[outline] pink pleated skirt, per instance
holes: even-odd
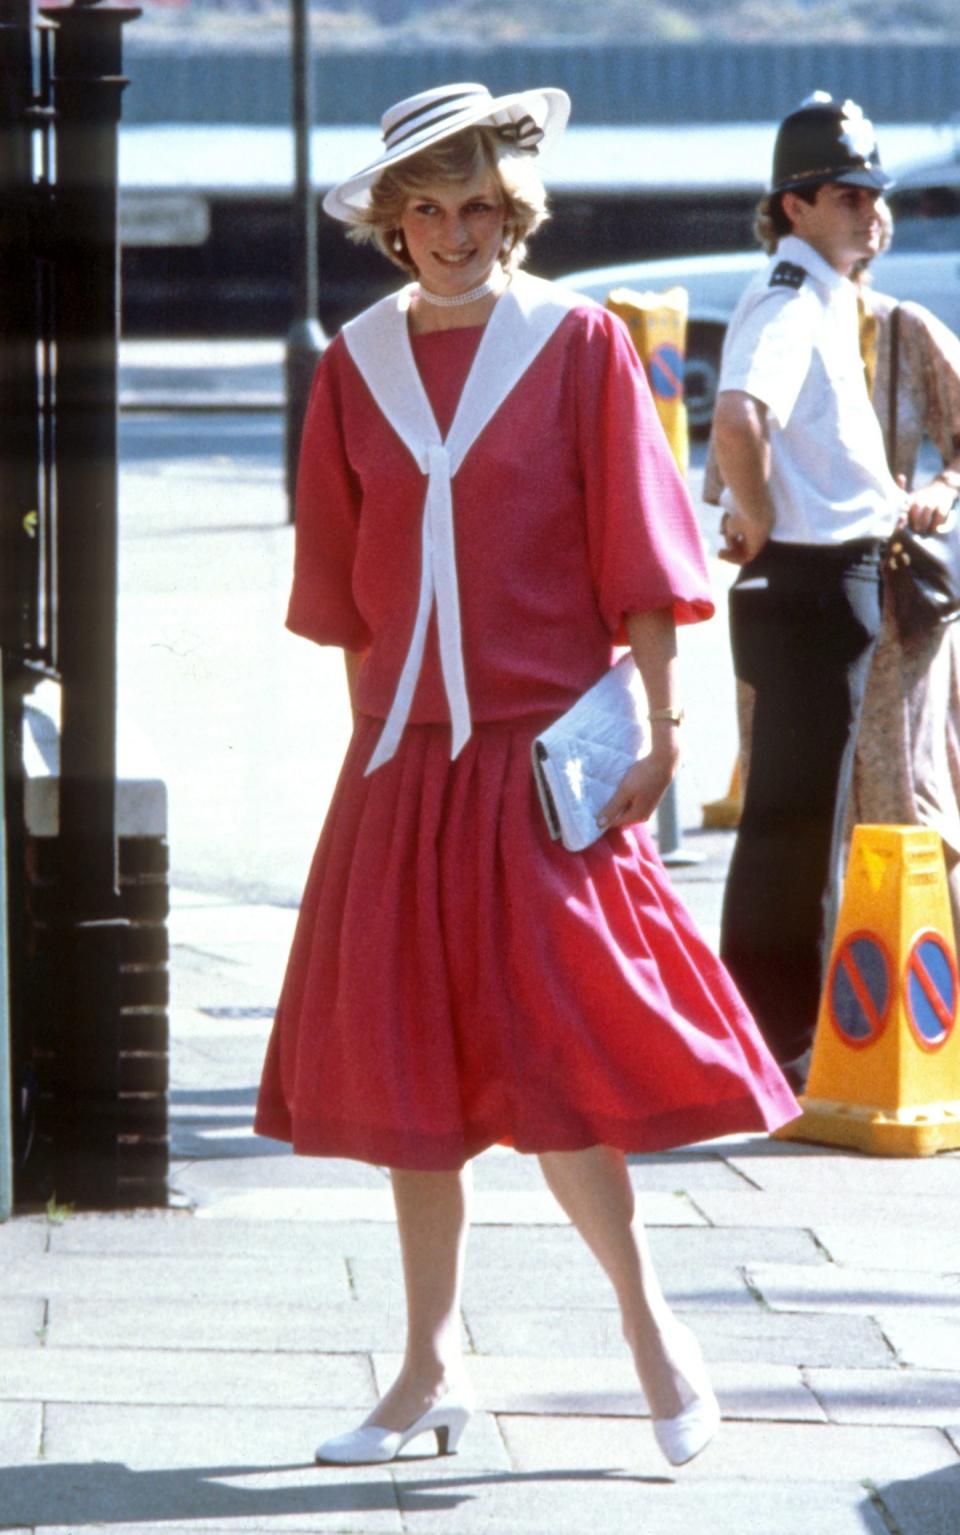
[[[355,1158],[386,1166],[428,1170],[454,1169],[495,1142],[529,1153],[608,1144],[628,1152],[654,1151],[735,1132],[768,1130],[796,1116],[799,1108],[732,983],[676,896],[644,828],[610,833],[584,853],[570,854],[548,835],[531,774],[531,742],[543,719],[481,724],[453,763],[446,726],[408,726],[395,759],[364,778],[382,722],[360,717],[310,871],[263,1072],[255,1128],[305,1154]]]

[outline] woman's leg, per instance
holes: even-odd
[[[468,1224],[471,1177],[469,1167],[460,1172],[423,1172],[393,1169],[391,1177],[399,1231],[407,1307],[407,1341],[401,1373],[366,1422],[371,1425],[400,1430],[408,1428],[462,1375],[459,1301]]]
[[[624,1335],[632,1353],[653,1418],[674,1418],[689,1403],[689,1385],[673,1345],[684,1336],[660,1288],[623,1154],[607,1146],[595,1146],[582,1151],[541,1154],[539,1158],[548,1186],[611,1280],[620,1306]]]

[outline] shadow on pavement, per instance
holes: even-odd
[[[866,1155],[849,1148],[795,1141],[757,1134],[740,1139],[723,1139],[719,1141],[700,1143],[694,1148],[683,1148],[688,1154],[693,1150],[701,1157],[711,1153],[721,1159],[760,1159],[783,1156],[814,1158],[830,1155],[857,1158]]]
[[[216,1161],[251,1158],[290,1156],[290,1147],[286,1143],[251,1134],[258,1089],[250,1087],[230,1089],[174,1089],[168,1093],[171,1156],[175,1161],[190,1160]]]
[[[255,1106],[257,1098],[257,1086],[237,1088],[209,1088],[172,1089],[167,1096],[171,1108],[181,1111],[191,1106],[199,1108],[215,1108],[219,1110],[230,1107],[240,1109],[247,1108],[252,1111]]]
[[[119,1462],[50,1463],[0,1469],[0,1528],[64,1526],[73,1532],[89,1527],[203,1520],[258,1519],[296,1515],[361,1514],[365,1512],[438,1511],[457,1509],[474,1490],[499,1484],[518,1486],[526,1483],[616,1481],[659,1483],[668,1477],[629,1477],[607,1470],[548,1471],[522,1474],[495,1473],[408,1480],[395,1484],[385,1471],[380,1480],[353,1480],[342,1469],[305,1464],[258,1466],[243,1465],[134,1470]],[[397,1463],[400,1470],[417,1459],[411,1456]],[[296,1485],[283,1485],[287,1475],[296,1475]]]
[[[729,1160],[767,1159],[784,1156],[814,1158],[829,1155],[855,1158],[863,1154],[850,1149],[789,1140],[756,1134],[743,1137],[731,1137],[670,1149],[665,1152],[641,1153],[627,1153],[626,1160],[630,1166],[637,1167],[662,1165],[667,1158],[671,1165],[681,1166],[685,1164],[700,1166],[707,1162],[722,1163]]]
[[[878,1485],[874,1491],[893,1523],[893,1528],[905,1535],[956,1535],[960,1528],[960,1463],[955,1466],[940,1469],[922,1477]]]
[[[292,1154],[288,1144],[252,1135],[249,1119],[218,1118],[214,1123],[208,1118],[174,1118],[170,1124],[170,1147],[173,1160],[193,1160],[216,1161],[287,1156]]]
[[[198,1520],[262,1519],[290,1515],[397,1511],[398,1505],[392,1481],[331,1484],[314,1465],[266,1466],[235,1465],[134,1471],[122,1463],[57,1463],[0,1469],[0,1526],[65,1526],[73,1532],[87,1526]],[[314,1472],[318,1480],[286,1487],[276,1481],[285,1474],[296,1473],[301,1479],[306,1472]],[[271,1486],[261,1485],[268,1476]],[[249,1478],[254,1485],[242,1485]]]

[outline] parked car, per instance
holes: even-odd
[[[563,283],[603,302],[614,287],[657,291],[680,285],[688,291],[689,309],[685,371],[685,394],[692,434],[703,437],[708,432],[713,410],[725,327],[747,282],[768,258],[758,249],[742,253],[649,260],[583,270],[564,276]],[[896,223],[892,249],[873,264],[878,289],[925,305],[954,331],[960,332],[960,147],[955,157],[910,167],[899,174],[889,199]]]

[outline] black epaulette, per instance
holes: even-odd
[[[799,290],[808,274],[803,267],[784,260],[778,263],[771,274],[768,285],[770,287],[784,287]]]

